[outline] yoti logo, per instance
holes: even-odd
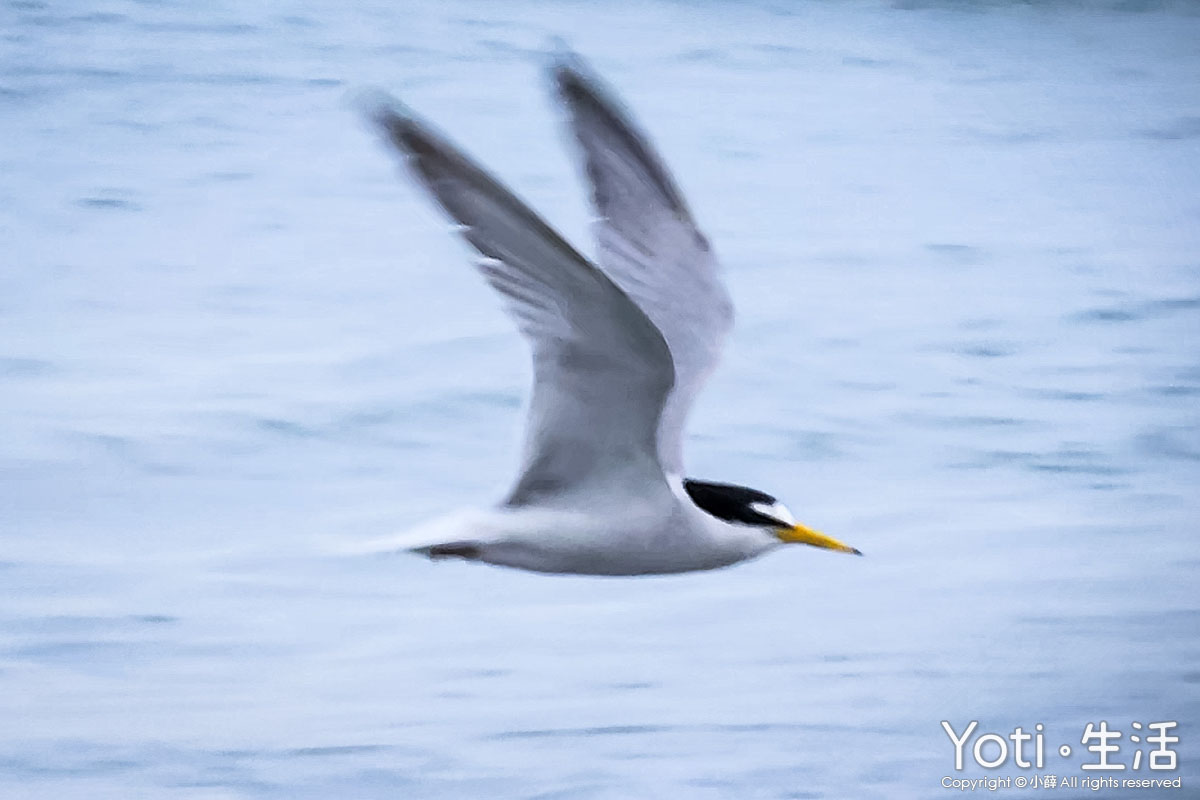
[[[1084,745],[1086,761],[1077,767],[1085,771],[1137,772],[1145,768],[1155,771],[1175,771],[1178,761],[1174,747],[1181,739],[1174,732],[1178,727],[1178,721],[1141,722],[1132,720],[1124,730],[1111,727],[1107,721],[1087,723],[1076,743],[1063,742],[1052,752],[1062,759],[1071,758],[1075,746]],[[991,733],[976,734],[978,721],[973,720],[959,733],[949,721],[942,720],[941,725],[955,749],[955,771],[963,771],[968,752],[978,766],[989,769],[1005,766],[1011,756],[1013,766],[1022,769],[1043,769],[1046,760],[1044,726],[1039,722],[1030,733],[1018,725],[1009,734]]]
[[[976,763],[981,767],[992,768],[1002,766],[1009,758],[1011,741],[1014,763],[1018,768],[1044,767],[1044,749],[1043,724],[1035,725],[1035,734],[1028,733],[1018,726],[1006,736],[994,733],[985,733],[976,737],[970,751]],[[972,720],[961,734],[956,733],[950,722],[944,720],[940,723],[955,747],[955,769],[959,771],[964,769],[965,752],[970,738],[978,726],[978,721]],[[1027,761],[1025,745],[1032,742],[1033,762]]]

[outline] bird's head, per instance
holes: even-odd
[[[770,495],[747,487],[688,479],[683,482],[689,496],[696,505],[707,513],[732,524],[743,525],[762,528],[784,543],[799,543],[859,555],[863,555],[859,550],[797,522],[787,507]]]

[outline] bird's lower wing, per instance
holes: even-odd
[[[458,231],[479,252],[478,267],[490,284],[503,295],[508,309],[533,350],[534,381],[521,474],[508,500],[509,505],[548,503],[581,492],[594,493],[600,485],[612,491],[627,487],[644,491],[649,482],[664,483],[656,439],[661,413],[674,379],[671,356],[663,336],[644,312],[619,288],[499,182],[394,100],[379,96],[368,109],[370,117],[405,159],[416,179],[458,225]]]
[[[571,131],[582,157],[598,219],[595,224],[599,264],[661,330],[672,353],[676,382],[665,409],[659,435],[660,454],[666,469],[682,474],[682,437],[686,417],[694,399],[716,363],[733,318],[732,304],[719,275],[718,263],[705,236],[700,232],[675,182],[647,138],[639,130],[621,104],[577,55],[563,50],[552,65],[552,78],[558,95],[568,112]]]

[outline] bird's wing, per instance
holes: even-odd
[[[592,191],[591,198],[598,217],[594,225],[601,267],[639,306],[664,335],[673,359],[676,382],[664,410],[658,437],[660,456],[666,471],[682,475],[682,437],[687,415],[694,399],[718,361],[723,341],[733,322],[732,303],[719,275],[719,266],[707,239],[699,230],[675,182],[645,136],[636,127],[621,104],[577,56],[564,50],[553,62],[552,77],[557,92],[568,112],[571,132],[578,144]]]
[[[666,483],[658,456],[656,437],[662,410],[674,380],[671,356],[663,336],[641,309],[606,275],[581,255],[526,205],[470,159],[391,98],[377,97],[366,110],[389,142],[405,157],[413,175],[458,225],[457,231],[481,254],[476,263],[488,282],[503,295],[508,309],[533,350],[534,377],[521,475],[507,501],[508,505],[551,504],[582,491],[592,495],[603,489],[641,491]]]

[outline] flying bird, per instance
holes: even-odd
[[[860,551],[798,523],[784,505],[768,493],[743,486],[684,477],[683,434],[688,411],[718,359],[734,315],[714,254],[668,169],[623,106],[579,56],[563,50],[549,64],[551,84],[564,109],[591,191],[597,254],[595,262],[580,253],[504,185],[399,102],[381,93],[365,108],[370,119],[477,254],[473,263],[497,292],[532,349],[534,377],[519,475],[508,494],[494,506],[452,514],[411,530],[386,546],[439,558],[453,557],[541,572],[616,576],[676,573],[724,567],[759,555],[790,542],[856,554]]]

